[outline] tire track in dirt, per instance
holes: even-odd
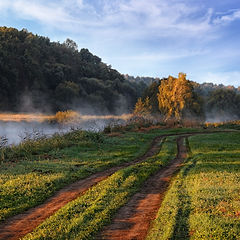
[[[171,161],[167,166],[163,168],[156,174],[148,179],[144,184],[140,191],[134,195],[127,204],[120,209],[114,218],[111,224],[105,227],[102,233],[96,237],[96,239],[115,240],[142,240],[146,237],[149,227],[151,221],[155,219],[158,210],[160,206],[163,199],[164,194],[168,186],[173,175],[180,167],[187,155],[187,150],[183,143],[185,137],[189,136],[189,133],[187,136],[177,137],[177,144],[178,152],[176,158]]]
[[[186,133],[164,134],[155,138],[154,139],[146,153],[142,156],[130,162],[119,165],[120,166],[113,167],[104,171],[96,173],[86,178],[73,183],[63,188],[57,192],[50,198],[44,202],[44,203],[15,216],[9,218],[0,224],[0,240],[15,240],[20,238],[24,236],[28,233],[32,231],[38,226],[47,218],[54,214],[58,210],[69,202],[84,194],[89,188],[95,185],[101,181],[105,179],[117,171],[126,167],[142,162],[148,158],[153,156],[159,151],[161,147],[159,143],[162,140],[166,137],[171,136],[185,136],[185,137],[197,134],[217,133],[217,130],[213,132],[200,132]],[[169,181],[168,177],[166,177],[163,180],[167,185]],[[166,167],[159,171],[164,171]],[[125,238],[116,238],[119,239],[128,239],[124,237]],[[135,239],[134,237],[129,239]],[[219,132],[225,132],[223,131],[218,131]]]
[[[63,188],[42,204],[28,210],[22,213],[9,218],[7,220],[0,224],[0,240],[13,240],[18,239],[24,236],[28,233],[32,231],[46,219],[52,215],[58,210],[69,202],[84,194],[89,188],[95,185],[101,181],[105,179],[117,171],[126,167],[139,163],[156,154],[160,151],[161,146],[160,141],[164,139],[164,136],[157,136],[152,142],[149,148],[146,153],[142,156],[134,160],[106,170],[101,172],[96,173],[86,178],[73,183]]]
[[[219,133],[225,133],[238,132],[234,130],[226,131],[223,130],[219,131],[190,132],[186,133],[180,133],[161,135],[165,137],[172,136],[178,136],[177,141],[177,156],[166,166],[160,169],[158,173],[148,179],[144,184],[141,190],[132,197],[129,202],[120,209],[115,216],[110,225],[106,226],[100,234],[95,238],[99,240],[101,239],[108,240],[142,240],[146,237],[151,221],[155,219],[157,212],[159,209],[165,193],[170,183],[171,179],[174,174],[181,166],[185,158],[186,158],[188,149],[183,143],[184,138],[196,135],[201,135]]]

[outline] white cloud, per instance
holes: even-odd
[[[240,10],[236,9],[230,13],[222,14],[214,19],[214,14],[213,9],[205,9],[194,3],[189,4],[188,1],[166,0],[100,0],[96,1],[76,0],[60,0],[56,1],[38,0],[33,1],[27,0],[14,0],[8,1],[4,0],[0,0],[0,14],[7,10],[11,10],[21,19],[35,20],[46,26],[55,28],[72,33],[79,33],[83,32],[86,37],[91,36],[114,39],[112,38],[136,39],[149,38],[149,36],[162,37],[174,37],[181,36],[191,38],[200,39],[203,35],[205,39],[212,39],[216,34],[216,27],[224,23],[231,22],[240,18]]]
[[[14,0],[10,1],[0,0],[0,12],[7,9],[11,10],[17,14],[19,18],[36,20],[43,24],[67,31],[78,32],[84,31],[88,34],[94,35],[98,34],[107,36],[113,34],[120,33],[124,35],[138,38],[147,36],[153,33],[160,36],[173,36],[177,34],[186,36],[191,35],[196,37],[211,30],[210,17],[211,13],[204,14],[196,19],[191,16],[198,11],[197,6],[191,6],[185,3],[173,0],[127,0],[101,0],[97,1],[99,6],[94,5],[93,2],[81,0],[65,0],[53,1],[39,0],[35,1],[25,0]]]
[[[9,3],[6,1],[0,1],[0,9],[4,9],[8,7]]]
[[[214,21],[215,24],[226,24],[240,19],[240,9],[236,9],[231,11],[230,10],[230,14],[229,12],[226,14],[222,14],[222,16],[216,18]]]
[[[170,0],[169,1],[165,0],[158,1],[156,0],[131,0],[129,1],[114,1],[115,5],[113,9],[112,5],[106,5],[105,9],[104,20],[106,24],[119,24],[119,26],[124,25],[128,31],[133,29],[141,35],[155,34],[157,36],[168,36],[185,35],[183,36],[191,35],[197,37],[201,34],[206,32],[211,29],[210,20],[209,16],[213,12],[208,12],[200,17],[196,18],[192,16],[200,10],[197,7],[188,5],[186,3]],[[112,11],[110,10],[115,9]]]
[[[221,83],[227,86],[228,85],[232,85],[236,87],[240,86],[240,71],[232,71],[228,72],[209,72],[205,74],[199,75],[199,77],[195,77],[195,79],[196,81],[201,83],[206,82],[211,82],[217,84],[221,84]]]
[[[31,1],[25,1],[19,0],[14,2],[13,7],[14,11],[19,15],[19,17],[27,19],[35,19],[44,23],[49,23],[50,25],[53,24],[63,22],[70,22],[70,16],[66,13],[64,11],[61,7],[54,5],[48,4],[50,5],[37,4]]]

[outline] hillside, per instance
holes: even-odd
[[[146,85],[143,83],[139,83],[127,81],[124,76],[110,66],[102,62],[101,58],[90,53],[88,49],[82,48],[79,52],[76,43],[72,40],[68,39],[63,43],[55,42],[51,42],[49,38],[32,34],[25,29],[20,31],[14,28],[0,27],[0,111],[37,111],[47,112],[70,109],[80,110],[84,112],[105,113],[120,113],[128,111],[132,109],[137,99],[142,93]]]

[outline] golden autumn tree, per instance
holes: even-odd
[[[185,117],[190,116],[194,116],[194,117],[198,115],[202,117],[203,112],[199,97],[194,93],[192,83],[186,79],[186,74],[180,72],[177,79],[169,75],[168,79],[162,80],[159,87],[158,100],[159,104],[159,108],[165,117],[166,120],[173,118],[179,120]]]
[[[134,111],[134,115],[141,116],[147,116],[151,114],[151,111],[152,107],[150,103],[149,97],[146,97],[144,101],[140,97],[135,105]]]

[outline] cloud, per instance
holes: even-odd
[[[157,38],[183,36],[187,38],[201,39],[203,35],[205,39],[212,39],[216,34],[216,26],[225,23],[240,19],[240,9],[226,14],[216,15],[211,7],[207,9],[196,3],[188,3],[188,1],[166,0],[98,0],[94,1],[78,0],[54,0],[50,1],[44,0],[37,0],[33,1],[27,0],[14,0],[8,1],[4,0],[0,0],[0,12],[11,11],[21,19],[34,20],[45,26],[71,33],[78,34],[83,32],[86,37],[109,39],[112,40],[117,38],[126,39],[145,39],[153,36]]]
[[[80,32],[84,30],[86,34],[95,35],[110,35],[125,34],[126,37],[145,37],[153,33],[160,36],[173,36],[177,34],[183,35],[200,36],[195,33],[201,34],[211,30],[210,18],[211,12],[209,11],[199,17],[193,16],[199,11],[197,6],[191,6],[186,3],[173,0],[122,0],[101,0],[95,1],[73,0],[64,0],[54,1],[38,0],[34,1],[26,0],[14,0],[10,1],[0,0],[1,11],[10,10],[17,14],[19,18],[25,19],[36,20],[45,25],[71,32]]]
[[[45,23],[53,24],[57,22],[68,21],[69,21],[69,15],[65,13],[61,7],[54,4],[44,4],[44,2],[35,1],[35,2],[27,0],[25,1],[21,0],[17,0],[9,1],[8,2],[4,4],[4,0],[0,0],[0,6],[2,6],[0,10],[2,12],[9,10],[15,13],[21,19],[32,19]]]
[[[240,19],[240,9],[235,9],[231,11],[226,12],[228,13],[227,14],[223,13],[220,17],[217,17],[214,21],[215,24],[226,24]]]
[[[93,24],[87,19],[81,19],[81,17],[77,17],[73,15],[74,11],[78,11],[80,12],[85,10],[85,6],[83,6],[83,1],[79,0],[68,0],[54,1],[38,0],[34,1],[26,0],[14,0],[6,2],[5,0],[0,0],[0,12],[12,11],[16,14],[19,19],[29,20],[33,20],[38,22],[46,26],[64,30],[74,31],[76,24],[79,26],[90,26]],[[93,26],[99,26],[96,22]]]
[[[43,23],[47,23],[51,25],[52,24],[64,22],[71,22],[70,16],[60,7],[53,4],[46,5],[33,3],[32,1],[24,1],[24,4],[23,2],[19,0],[20,1],[15,1],[13,7],[15,12],[16,11],[20,17],[27,19],[35,19]]]
[[[125,31],[132,31],[134,35],[146,36],[150,34],[152,35],[164,37],[165,36],[173,36],[180,35],[196,37],[210,30],[211,28],[209,15],[211,15],[210,10],[198,17],[193,16],[200,10],[196,6],[187,4],[182,2],[170,0],[169,1],[165,0],[160,1],[154,0],[131,0],[129,1],[113,1],[115,6],[110,5],[106,5],[103,19],[107,25],[115,24],[115,26],[124,26]]]
[[[196,77],[195,80],[202,83],[205,82],[211,82],[217,84],[221,83],[225,85],[232,85],[236,87],[240,86],[240,71],[231,71],[229,72],[209,72],[205,74],[199,75],[199,77]]]

